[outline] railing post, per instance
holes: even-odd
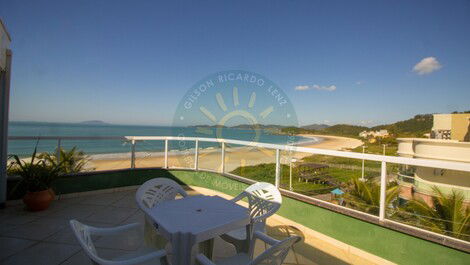
[[[56,152],[57,164],[59,164],[61,159],[61,138],[59,137],[57,141],[57,148]]]
[[[165,143],[164,156],[164,167],[167,168],[168,168],[168,139],[165,139]]]
[[[132,139],[131,144],[131,168],[134,169],[135,167],[135,143],[136,143],[134,139]]]
[[[276,149],[276,160],[275,177],[275,185],[278,189],[280,185],[280,150],[278,149]]]
[[[222,142],[221,151],[221,173],[223,174],[225,171],[225,144],[226,143]]]
[[[360,180],[363,181],[365,181],[365,161],[363,157],[362,161],[361,176]],[[365,145],[361,146],[363,147],[363,152],[362,152],[364,155],[365,151]]]
[[[380,206],[379,219],[380,221],[384,221],[385,219],[385,210],[386,204],[385,206],[386,197],[386,193],[387,179],[386,181],[387,173],[386,162],[382,161],[381,164],[381,170],[380,189]]]
[[[199,141],[197,140],[195,140],[195,148],[194,167],[195,170],[198,170],[198,148],[199,150],[198,145]]]

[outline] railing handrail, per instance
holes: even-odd
[[[220,143],[239,145],[264,148],[283,151],[289,151],[325,155],[348,158],[391,163],[426,167],[446,169],[470,172],[470,163],[449,161],[417,158],[378,155],[374,154],[359,153],[347,151],[341,151],[291,145],[286,145],[255,142],[229,139],[196,137],[168,136],[9,136],[9,140],[81,140],[128,140],[126,141],[163,140],[194,141]]]
[[[193,141],[199,141],[231,144],[267,148],[275,150],[298,152],[316,154],[335,156],[349,158],[374,161],[409,165],[429,167],[465,171],[470,172],[470,163],[446,161],[403,157],[389,156],[342,151],[332,150],[291,145],[284,145],[237,140],[217,138],[185,137],[173,136],[124,136],[129,140],[166,140]]]
[[[9,135],[8,140],[60,140],[58,139],[65,140],[129,140],[124,136],[10,136]]]

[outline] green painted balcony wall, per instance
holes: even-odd
[[[399,264],[454,264],[467,264],[470,259],[470,254],[450,248],[360,220],[283,196],[283,204],[278,214],[300,224],[350,245]],[[160,169],[141,169],[137,170],[125,170],[105,173],[95,172],[85,175],[62,178],[56,181],[54,185],[57,194],[61,194],[135,185],[139,185],[149,179],[157,177],[165,177],[173,179],[182,184],[198,186],[225,193],[234,196],[241,192],[248,185],[215,173],[172,170],[168,171]]]

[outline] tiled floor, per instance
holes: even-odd
[[[76,219],[87,224],[104,227],[137,222],[143,223],[143,214],[136,206],[134,198],[135,191],[121,191],[54,201],[50,208],[42,212],[29,212],[24,210],[22,204],[10,205],[5,209],[0,210],[0,264],[13,264],[17,265],[26,264],[42,264],[46,265],[63,264],[91,264],[74,237],[68,223],[69,219]],[[304,240],[293,247],[285,261],[285,264],[333,264],[362,263],[362,259],[357,262],[346,262],[336,256],[327,254],[324,250],[320,250],[305,242],[309,241]],[[99,253],[105,257],[110,257],[123,254],[141,247],[140,240],[136,237],[130,237],[125,241],[103,237],[95,242]],[[281,239],[293,234],[301,235],[305,239],[306,237],[300,230],[293,226],[274,220],[269,221],[268,235]],[[234,254],[234,247],[217,238],[214,255],[215,258]],[[259,253],[265,249],[264,244],[258,243],[255,251]],[[189,191],[190,195],[197,192]]]

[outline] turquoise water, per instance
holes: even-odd
[[[52,123],[24,122],[10,122],[9,127],[9,135],[12,136],[178,136],[216,138],[216,129],[212,128],[176,127],[156,126],[107,125],[99,125]],[[221,132],[221,138],[230,139],[261,142],[265,143],[286,144],[289,142],[309,142],[316,141],[309,138],[273,134],[266,131],[258,131],[241,129],[223,128]],[[128,142],[119,140],[61,140],[61,147],[68,149],[75,146],[88,154],[112,154],[125,153],[130,151],[130,146]],[[9,140],[8,153],[23,156],[30,155],[33,151],[37,141],[31,140]],[[160,152],[164,150],[164,141],[139,141],[136,146],[136,152]],[[50,152],[55,150],[57,146],[57,140],[41,140],[37,143],[39,152]],[[194,148],[194,142],[189,142],[169,141],[169,150],[181,150]],[[200,148],[216,148],[220,145],[216,143],[208,143],[200,142]],[[255,137],[258,133],[259,138]]]

